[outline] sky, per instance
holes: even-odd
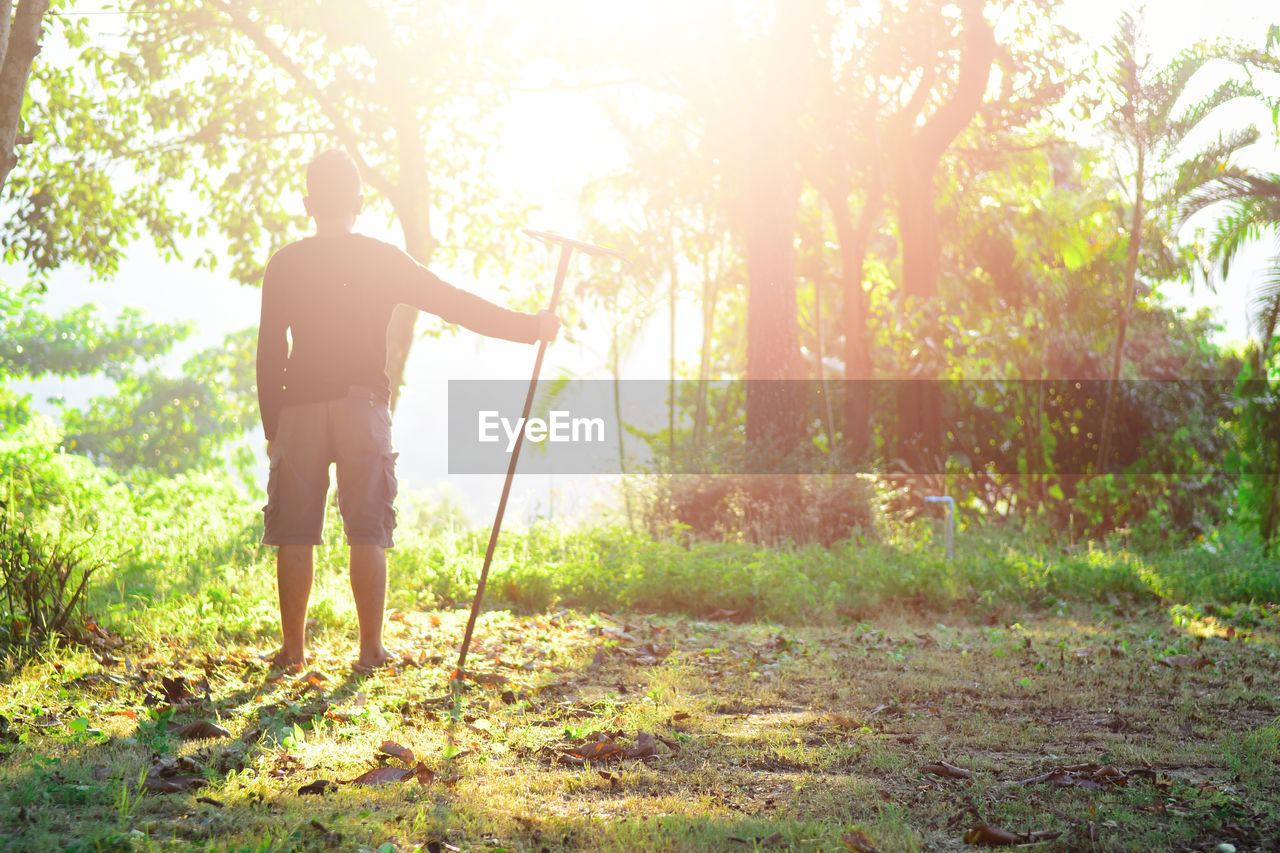
[[[501,477],[448,477],[442,405],[448,378],[518,378],[529,375],[534,348],[498,341],[486,341],[465,333],[418,343],[407,370],[407,386],[394,422],[402,487],[417,491],[449,491],[477,522],[490,516],[501,487]],[[542,207],[530,227],[573,233],[578,228],[576,198],[584,181],[620,162],[602,118],[582,118],[581,106],[570,95],[552,93],[515,105],[493,164],[499,186]],[[257,323],[258,291],[179,263],[165,263],[138,245],[114,282],[90,282],[82,270],[61,270],[51,279],[46,307],[51,311],[94,300],[109,317],[126,305],[142,306],[153,321],[194,320],[200,331],[170,359],[174,368],[194,350],[215,344],[225,333]],[[1228,37],[1261,43],[1269,23],[1265,4],[1254,0],[1216,0],[1212,3],[1183,0],[1149,0],[1144,18],[1155,60],[1161,61],[1201,38]],[[1270,247],[1264,243],[1246,252],[1232,278],[1212,289],[1204,285],[1166,288],[1166,296],[1175,303],[1213,308],[1224,325],[1223,340],[1240,342],[1246,335],[1244,307],[1255,269],[1265,261]],[[598,484],[580,479],[531,477],[518,479],[509,518],[581,514],[603,496]],[[1061,20],[1083,35],[1089,50],[1106,43],[1125,4],[1100,0],[1066,0]],[[602,354],[588,332],[581,346],[558,341],[549,350],[543,376],[570,374],[587,378],[604,378]],[[625,371],[629,378],[664,377],[667,341],[664,322],[641,342]],[[78,404],[102,390],[99,383],[41,382],[33,386],[38,401],[56,394]],[[474,280],[466,270],[436,269],[448,281],[500,301],[498,282]],[[1280,157],[1270,141],[1247,152],[1246,164],[1280,173]],[[529,242],[530,257],[540,263],[541,279],[533,283],[544,293],[549,292],[555,260],[537,244]],[[696,341],[698,334],[692,306],[683,306],[677,340]],[[592,261],[578,257],[571,275],[581,274]]]

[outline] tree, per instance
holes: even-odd
[[[496,107],[503,103],[522,54],[498,3],[399,4],[368,1],[338,5],[311,0],[282,5],[186,0],[137,0],[125,6],[127,25],[123,41],[80,39],[74,44],[79,83],[49,87],[67,93],[44,109],[49,155],[25,176],[25,208],[34,224],[21,245],[5,238],[11,255],[54,254],[84,231],[66,220],[64,199],[75,193],[110,216],[123,207],[134,212],[105,233],[149,231],[172,256],[205,238],[197,266],[228,265],[234,278],[256,284],[269,252],[305,225],[300,206],[302,168],[317,151],[337,144],[347,149],[360,167],[374,213],[381,209],[398,225],[405,250],[423,263],[472,253],[479,269],[515,245],[516,208],[499,201],[487,165]],[[396,401],[413,335],[416,311],[400,310],[392,321],[388,368]],[[52,84],[65,84],[70,72],[48,71]],[[98,246],[109,271],[119,257]],[[177,188],[196,198],[196,205],[173,196]]]
[[[1245,389],[1246,409],[1243,421],[1248,441],[1255,445],[1252,452],[1255,476],[1246,484],[1245,503],[1257,516],[1259,533],[1268,552],[1280,528],[1280,418],[1273,384],[1266,381],[1270,372],[1277,328],[1280,323],[1280,174],[1264,173],[1239,167],[1223,168],[1214,178],[1192,191],[1183,201],[1182,216],[1184,221],[1199,211],[1225,204],[1228,208],[1217,221],[1206,253],[1219,264],[1222,277],[1226,277],[1241,247],[1270,230],[1277,241],[1277,250],[1255,293],[1251,316],[1257,341],[1252,350]]]
[[[168,475],[219,466],[225,445],[243,437],[246,431],[258,422],[257,402],[252,354],[258,330],[251,327],[227,336],[221,344],[199,352],[185,362],[179,377],[171,377],[157,369],[131,372],[118,380],[113,393],[96,398],[83,410],[69,410],[64,414],[65,444],[74,451],[122,472],[141,470]],[[234,461],[242,473],[250,470],[255,455],[240,450]]]
[[[700,179],[715,185],[726,223],[741,245],[746,261],[747,316],[746,320],[747,440],[755,446],[774,445],[780,457],[795,448],[800,432],[798,419],[787,416],[800,401],[795,381],[805,373],[799,347],[794,246],[800,179],[798,167],[814,70],[814,29],[823,5],[817,0],[786,2],[766,0],[744,4],[721,1],[695,4],[655,3],[611,11],[608,19],[592,20],[595,44],[577,45],[587,60],[576,63],[582,86],[592,84],[637,92],[643,109],[660,114],[670,112],[673,100],[683,105],[692,125],[688,136],[699,148],[690,154],[707,169]]]
[[[1145,53],[1138,21],[1130,13],[1124,13],[1108,50],[1115,64],[1110,76],[1112,107],[1103,126],[1111,137],[1123,147],[1133,169],[1129,187],[1130,202],[1127,229],[1127,258],[1122,291],[1116,315],[1117,329],[1098,445],[1096,473],[1108,471],[1115,389],[1122,375],[1126,337],[1136,295],[1144,228],[1150,216],[1171,211],[1171,203],[1200,181],[1203,175],[1221,167],[1233,152],[1258,138],[1253,128],[1219,138],[1202,151],[1180,162],[1173,175],[1161,174],[1189,134],[1223,103],[1255,93],[1251,85],[1228,79],[1205,98],[1177,111],[1188,83],[1215,55],[1200,48],[1186,51],[1164,67],[1152,71],[1149,56]]]
[[[0,287],[0,411],[9,410],[5,421],[26,422],[29,412],[8,394],[5,386],[13,379],[101,377],[113,382],[113,392],[94,398],[84,410],[63,405],[63,447],[119,471],[174,473],[220,465],[226,445],[238,438],[258,422],[252,352],[257,330],[251,328],[232,334],[221,344],[188,358],[179,377],[171,377],[153,364],[193,331],[192,324],[147,323],[138,309],[127,309],[111,322],[102,319],[93,305],[78,306],[56,316],[41,310],[39,301]],[[241,455],[236,464],[244,471],[252,463]]]
[[[935,66],[925,64],[922,78],[905,107],[898,113],[889,143],[892,154],[891,188],[897,204],[897,221],[901,247],[903,296],[917,306],[937,295],[941,252],[935,202],[935,178],[942,155],[974,117],[982,103],[996,50],[993,32],[983,13],[986,0],[965,0],[959,3],[963,41],[955,79],[949,95],[926,119],[923,114],[936,80]],[[915,471],[927,470],[936,455],[941,434],[940,400],[933,382],[907,381],[898,386],[898,455]],[[909,372],[911,380],[932,380],[934,372],[921,363]],[[934,330],[926,328],[921,330],[926,337]]]
[[[40,51],[44,19],[50,8],[50,0],[18,0],[15,7],[13,0],[0,0],[0,188],[4,185],[18,160],[16,145],[27,140],[19,136],[23,105],[33,61]]]
[[[893,257],[875,258],[872,250],[886,212],[895,213],[904,322],[914,323],[918,342],[915,355],[889,368],[891,375],[936,376],[938,331],[924,317],[937,312],[940,278],[949,278],[959,285],[944,300],[951,303],[967,284],[948,260],[939,219],[939,197],[953,191],[944,170],[962,143],[986,158],[1027,143],[1019,129],[1042,120],[1047,108],[1062,98],[1065,74],[1060,50],[1072,38],[1054,21],[1055,0],[996,0],[984,3],[882,3],[875,13],[841,7],[825,21],[820,51],[828,79],[817,98],[815,143],[806,153],[805,177],[817,187],[833,215],[841,281],[845,376],[844,422],[844,451],[850,462],[861,459],[871,447],[867,380],[874,376],[871,339],[874,332],[864,270],[867,261],[890,262]],[[899,451],[907,451],[910,433],[934,433],[920,414],[932,405],[922,382],[903,396]],[[930,452],[900,454],[920,466],[931,465]],[[1004,26],[998,43],[987,13],[996,21],[1018,21],[1017,26]],[[987,94],[992,81],[999,89]]]

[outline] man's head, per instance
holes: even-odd
[[[361,179],[356,165],[345,151],[335,148],[321,152],[308,165],[306,175],[307,192],[304,201],[308,214],[315,218],[348,223],[345,227],[350,228],[363,203]]]

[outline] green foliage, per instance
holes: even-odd
[[[158,369],[119,378],[113,394],[94,399],[84,411],[68,410],[64,418],[68,447],[123,472],[141,468],[167,475],[216,466],[222,461],[223,448],[257,424],[258,417],[254,368],[255,327],[228,335],[223,344],[197,353],[183,364],[181,377],[171,378]]]
[[[27,424],[0,434],[0,488],[12,528],[33,543],[31,555],[42,555],[43,563],[62,568],[73,562],[82,567],[103,565],[91,590],[94,610],[165,596],[189,582],[222,575],[227,565],[247,565],[255,560],[261,535],[261,518],[256,506],[223,472],[188,472],[169,478],[154,473],[128,486],[115,472],[97,466],[84,456],[66,452],[61,434],[47,418],[37,415]],[[194,615],[218,610],[218,603],[211,598]],[[224,619],[227,625],[241,624],[240,617]],[[199,619],[187,614],[188,628]],[[243,603],[236,603],[233,612],[243,612]],[[177,566],[189,567],[187,572],[174,573]]]
[[[0,433],[0,584],[4,610],[0,612],[0,641],[8,645],[35,647],[54,637],[68,635],[74,627],[73,621],[83,605],[90,578],[101,566],[101,549],[92,540],[94,530],[110,516],[99,499],[112,489],[108,480],[86,460],[65,455],[57,448],[57,433],[47,420],[37,415],[23,426]]]
[[[142,310],[127,308],[112,322],[103,321],[95,305],[82,305],[54,317],[40,310],[38,295],[16,291],[0,283],[0,382],[15,377],[34,379],[50,375],[63,377],[102,374],[115,381],[128,377],[131,363],[139,359],[152,359],[167,352],[175,342],[185,339],[192,331],[192,324],[161,324],[145,322]]]
[[[53,14],[26,92],[20,132],[30,138],[0,197],[10,214],[0,238],[0,249],[6,262],[24,267],[29,278],[42,284],[50,271],[71,262],[86,266],[94,276],[106,278],[117,271],[126,247],[145,232],[165,257],[177,257],[176,238],[190,231],[155,183],[140,179],[121,163],[128,151],[147,157],[138,147],[136,104],[129,101],[102,62],[102,49],[92,43],[93,15]],[[78,55],[84,62],[68,61],[66,57]],[[71,4],[55,1],[55,9]]]
[[[72,544],[64,540],[53,540],[13,526],[14,513],[9,512],[8,500],[0,500],[0,593],[3,597],[3,608],[0,612],[0,646],[36,648],[50,639],[67,636],[79,627],[73,622],[82,609],[90,578],[100,566],[87,555],[85,542]]]
[[[127,309],[112,322],[102,320],[95,305],[78,306],[55,317],[39,309],[40,296],[0,287],[0,402],[0,410],[12,410],[12,424],[27,421],[30,403],[3,389],[4,381],[15,378],[102,376],[114,383],[114,392],[94,399],[84,410],[64,408],[63,421],[67,448],[122,471],[149,471],[170,474],[222,465],[227,447],[255,425],[258,417],[254,371],[255,327],[228,335],[222,344],[197,353],[184,362],[181,375],[173,378],[157,367],[143,368],[138,362],[152,362],[193,331],[191,324],[148,323],[138,309]],[[243,470],[251,463],[240,449],[235,463]]]
[[[799,544],[818,543],[827,546],[854,536],[872,534],[876,525],[872,485],[857,476],[797,475],[710,475],[671,475],[658,478],[655,494],[645,512],[650,529],[662,535],[673,532],[694,537],[765,544],[795,543]]]

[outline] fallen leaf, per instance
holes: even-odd
[[[373,786],[400,782],[414,774],[414,770],[406,768],[385,766],[369,770],[354,779],[348,780],[345,784],[353,784]]]
[[[927,773],[947,778],[962,779],[971,779],[973,775],[972,771],[954,766],[946,762],[939,761],[925,765],[921,768],[921,772]]]
[[[421,786],[431,784],[435,777],[434,771],[427,767],[423,762],[419,761],[413,769],[413,774]]]
[[[1213,665],[1214,661],[1205,656],[1177,655],[1169,655],[1158,660],[1157,663],[1170,668],[1185,668],[1200,669],[1207,666]]]
[[[379,752],[388,756],[398,759],[406,764],[413,764],[415,760],[415,755],[413,750],[389,740],[383,742],[379,748]]]
[[[654,735],[655,739],[665,745],[674,752],[680,752],[680,746],[678,743],[659,735]]]
[[[966,831],[963,838],[966,843],[981,846],[1010,846],[1024,842],[1026,837],[992,825],[983,823],[975,826]]]
[[[336,785],[328,780],[324,779],[319,779],[302,786],[297,789],[297,794],[302,795],[322,795],[332,789],[336,789]]]
[[[318,689],[330,679],[325,675],[317,671],[313,670],[308,672],[298,680],[310,687]]]
[[[586,743],[572,749],[560,750],[564,756],[576,758],[582,761],[599,761],[618,756],[624,752],[623,748],[614,740],[606,738],[602,740]]]
[[[494,673],[464,672],[461,676],[483,686],[502,686],[510,683],[510,679],[499,674]]]
[[[171,704],[178,705],[198,698],[190,689],[185,677],[170,678],[162,675],[161,682],[165,700]]]
[[[166,777],[148,775],[144,782],[144,788],[154,793],[181,793],[206,786],[207,782],[203,777],[188,775],[177,775]]]
[[[842,836],[842,840],[846,848],[854,853],[880,853],[879,849],[875,845],[864,832],[854,829]]]
[[[624,758],[631,759],[640,758],[657,755],[657,748],[655,739],[653,735],[643,731],[638,731],[635,745],[624,753]]]
[[[197,720],[184,725],[180,725],[170,722],[167,728],[168,733],[185,740],[195,740],[225,738],[232,736],[228,730],[207,720]]]
[[[1028,779],[1005,782],[1004,786],[1023,786],[1037,784],[1047,784],[1059,787],[1078,787],[1088,789],[1101,789],[1108,786],[1124,786],[1132,775],[1143,777],[1154,777],[1154,772],[1141,767],[1128,774],[1111,764],[1103,765],[1087,763],[1056,768],[1050,771]]]

